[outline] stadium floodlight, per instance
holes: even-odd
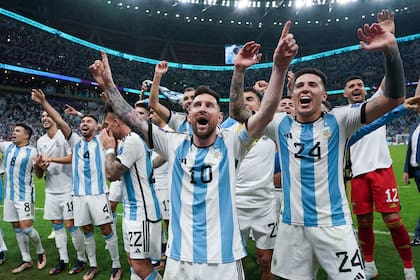
[[[237,7],[240,9],[245,8],[249,6],[250,2],[249,0],[239,0],[237,3]]]

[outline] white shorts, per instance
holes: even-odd
[[[319,266],[322,266],[325,271],[328,275],[328,279],[352,280],[357,279],[365,279],[364,272],[364,267],[361,255],[352,225],[347,225],[324,227],[308,227],[284,224],[280,222],[272,260],[271,271],[274,274],[283,278],[298,280],[309,280],[316,279],[316,274]]]
[[[109,201],[116,202],[122,202],[122,190],[121,186],[122,182],[119,180],[118,180],[110,183],[109,190]]]
[[[155,191],[157,198],[159,202],[160,210],[162,217],[163,220],[169,220],[170,216],[170,213],[169,192],[167,188],[165,189],[155,189]]]
[[[171,258],[167,258],[164,276],[163,279],[166,280],[195,280],[218,279],[240,280],[244,280],[245,278],[241,260],[236,261],[228,263],[213,263],[209,264],[205,263],[195,263],[182,261],[178,261]]]
[[[245,244],[251,232],[256,242],[256,247],[259,249],[273,249],[275,245],[277,233],[277,223],[278,219],[275,211],[274,203],[270,203],[268,207],[252,209],[237,208],[237,211],[239,223],[243,241],[244,240]]]
[[[73,198],[70,192],[61,194],[52,194],[47,192],[45,195],[44,214],[43,218],[46,220],[68,220],[73,219]]]
[[[4,209],[3,213],[4,217],[3,220],[7,222],[15,222],[27,220],[35,220],[34,211],[34,203],[30,202],[20,201],[16,202],[5,198],[4,203]]]
[[[161,222],[152,223],[145,220],[139,220],[131,221],[123,218],[122,230],[124,243],[124,247],[125,251],[130,255],[130,259],[142,259],[161,260],[162,253],[161,252],[161,233],[162,227]]]
[[[100,195],[78,196],[73,196],[74,212],[74,222],[75,226],[83,226],[91,224],[97,226],[113,222],[113,219],[107,195],[105,193]]]

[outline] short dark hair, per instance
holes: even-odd
[[[183,92],[190,91],[194,91],[197,90],[193,87],[186,87]]]
[[[346,79],[344,83],[344,87],[346,86],[349,81],[355,80],[359,79],[363,81],[362,77],[361,76],[353,75],[355,76],[351,76]]]
[[[220,105],[220,98],[218,94],[207,86],[199,86],[195,91],[194,97],[193,99],[198,96],[204,94],[208,94],[212,96],[216,99],[218,105]]]
[[[281,99],[281,100],[286,99],[292,100],[291,99],[293,98],[289,95],[284,95],[286,96],[282,96]]]
[[[17,127],[18,127],[18,126],[23,128],[26,133],[29,137],[27,138],[30,139],[32,137],[33,133],[33,132],[32,128],[28,125],[24,123],[18,123],[14,126]]]
[[[136,108],[146,108],[144,109],[149,110],[149,106],[144,102],[140,102],[142,101],[140,100],[138,101],[134,104],[135,109]]]
[[[258,98],[261,103],[263,96],[264,95],[262,95],[252,87],[245,87],[243,91],[244,93],[247,92],[251,92],[255,94]]]
[[[313,74],[319,77],[320,77],[321,80],[324,86],[325,90],[327,89],[327,78],[325,74],[321,70],[314,68],[303,68],[295,73],[295,81],[301,76],[305,74]]]
[[[97,117],[91,114],[83,114],[82,118],[81,116],[81,120],[82,120],[87,117],[89,117],[95,120],[97,124],[98,122],[98,121]]]

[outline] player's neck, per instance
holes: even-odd
[[[51,126],[51,127],[46,130],[48,131],[46,131],[49,138],[53,138],[56,134],[58,130],[58,128],[54,126]]]
[[[203,148],[211,146],[215,141],[217,136],[217,133],[212,133],[209,137],[203,138],[201,138],[195,135],[192,136],[192,140],[194,145],[198,147],[202,147]]]

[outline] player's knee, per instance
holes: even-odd
[[[385,224],[389,230],[394,229],[399,227],[403,225],[403,222],[401,218],[399,216],[398,218],[390,219],[384,219]]]

